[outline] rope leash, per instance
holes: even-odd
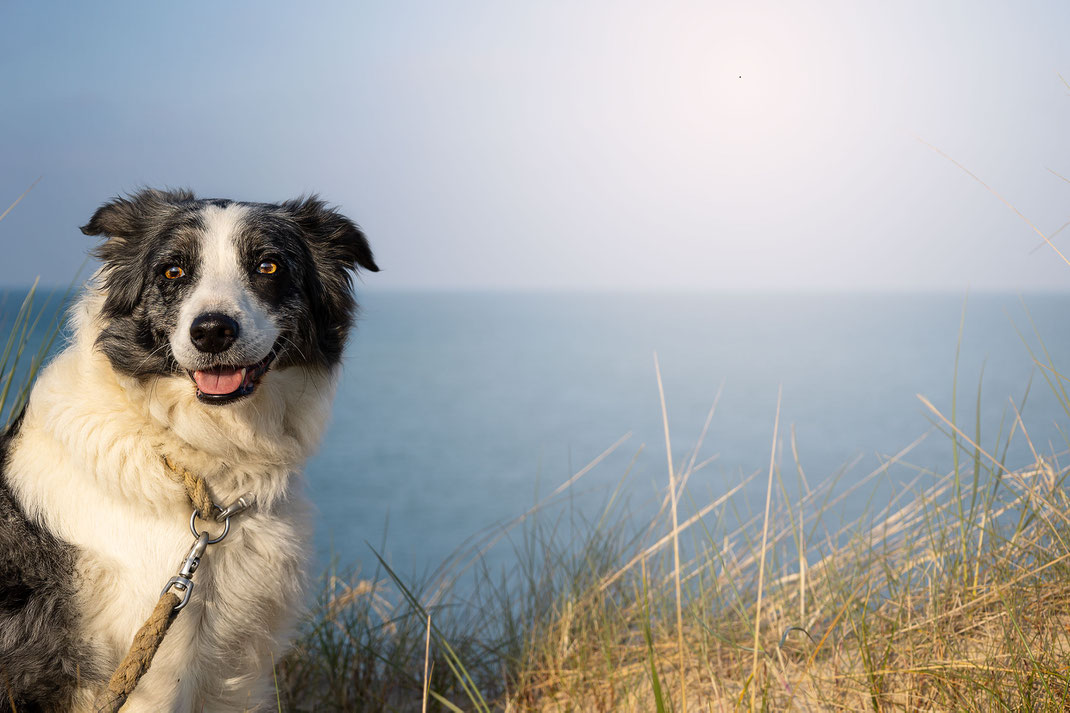
[[[179,597],[170,591],[162,595],[149,618],[136,633],[129,651],[108,682],[107,688],[98,695],[94,703],[95,709],[101,713],[114,713],[119,710],[151,664],[153,658],[178,611],[176,608],[180,601]]]
[[[168,476],[177,483],[183,485],[188,497],[195,509],[202,513],[212,513],[216,507],[211,498],[203,478],[180,466],[167,456],[163,456],[163,461],[167,469]]]
[[[230,528],[230,518],[249,508],[253,502],[252,495],[244,495],[226,508],[221,508],[213,503],[203,478],[178,465],[165,455],[163,460],[169,476],[183,486],[194,509],[190,518],[190,529],[196,539],[176,575],[167,582],[156,605],[149,617],[135,634],[130,648],[111,677],[106,687],[95,699],[94,708],[97,713],[117,713],[148,669],[168,630],[180,610],[188,603],[194,586],[192,578],[208,545],[216,544],[226,537]],[[195,519],[203,513],[211,513],[218,510],[215,520],[224,524],[224,532],[212,540],[206,532],[197,532]]]

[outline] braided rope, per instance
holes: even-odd
[[[106,689],[99,693],[94,703],[94,708],[97,713],[117,713],[136,686],[139,680],[150,667],[154,656],[177,613],[176,607],[180,601],[177,595],[169,591],[161,596],[150,616],[135,635],[129,650],[109,681]]]
[[[168,456],[164,456],[163,460],[168,470],[168,475],[175,481],[184,486],[188,497],[198,511],[202,519],[209,518],[215,506],[208,492],[207,486],[202,478],[172,461]]]

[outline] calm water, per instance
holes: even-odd
[[[316,542],[322,563],[333,553],[343,562],[373,566],[368,541],[378,548],[385,535],[387,556],[406,574],[434,567],[469,535],[520,513],[629,431],[629,440],[581,481],[574,505],[592,514],[644,444],[625,487],[633,511],[644,512],[661,499],[667,473],[653,352],[660,355],[674,454],[678,461],[693,446],[720,385],[724,391],[700,458],[719,454],[718,460],[692,478],[690,490],[699,505],[738,483],[744,474],[767,468],[779,385],[783,385],[782,434],[795,427],[801,460],[811,483],[825,479],[860,455],[861,459],[840,482],[844,488],[877,466],[880,454],[893,454],[931,428],[916,394],[921,392],[949,414],[962,295],[617,294],[385,293],[363,293],[363,314],[345,362],[345,373],[323,449],[308,465],[309,486],[320,513]],[[984,440],[990,446],[1010,397],[1020,400],[1032,373],[1036,372],[1024,419],[1037,448],[1059,452],[1066,446],[1058,428],[1068,421],[1014,329],[1016,323],[1034,349],[1038,348],[1025,310],[1016,296],[984,294],[969,297],[960,361],[959,419],[972,434],[978,383],[984,363],[982,419]],[[1070,334],[1063,323],[1070,312],[1070,295],[1031,295],[1023,298],[1058,367],[1070,353]],[[952,461],[949,441],[934,433],[908,457],[914,465],[944,472]],[[747,495],[757,507],[764,497],[764,476],[750,485]],[[1009,462],[1025,463],[1029,450],[1023,440]],[[845,515],[862,511],[864,496],[846,503]],[[783,439],[785,472],[794,473],[787,438]],[[892,475],[903,481],[917,473],[903,466]],[[13,316],[13,299],[8,299],[0,327]],[[508,554],[498,552],[491,563],[505,563]]]

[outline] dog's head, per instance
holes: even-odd
[[[140,378],[187,375],[199,401],[221,405],[252,395],[269,370],[296,366],[328,369],[339,363],[355,309],[350,275],[358,268],[379,271],[365,236],[355,224],[314,197],[273,204],[197,199],[191,192],[147,190],[104,204],[81,230],[87,235],[106,236],[94,253],[102,262],[98,283],[104,293],[103,326],[96,342],[118,372]]]

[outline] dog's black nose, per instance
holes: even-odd
[[[190,328],[190,338],[195,347],[202,352],[211,353],[219,353],[230,347],[237,338],[239,331],[239,325],[235,320],[223,314],[207,313],[195,318]]]

